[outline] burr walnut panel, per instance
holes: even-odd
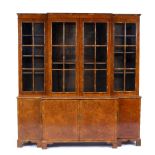
[[[41,118],[40,103],[40,99],[29,98],[29,99],[22,98],[18,98],[18,115],[19,133],[19,140],[23,140],[21,139],[28,140],[40,140],[42,137]]]
[[[40,103],[42,104],[43,130],[43,139],[45,140],[62,141],[66,139],[75,140],[79,139],[78,138],[77,123],[77,112],[78,102],[74,100],[44,100]]]
[[[117,120],[117,113],[118,105],[116,100],[111,100],[113,99],[108,100],[108,99],[106,100],[86,100],[80,101],[80,114],[79,112],[80,118],[80,140],[110,140],[108,141],[116,140]]]
[[[119,109],[118,126],[118,138],[139,138],[140,134],[140,106],[141,102],[140,98],[132,99],[128,98],[126,99],[120,98],[119,101]]]

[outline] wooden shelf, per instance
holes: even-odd
[[[34,57],[44,57],[44,55],[34,55]]]
[[[124,69],[129,70],[135,70],[137,68],[113,68],[116,70],[126,70]]]
[[[84,70],[105,70],[106,71],[108,69],[95,69],[97,68],[88,69],[84,68]]]
[[[64,45],[63,44],[57,45],[53,45],[52,43],[52,47],[76,47],[76,45]]]
[[[37,44],[33,44],[35,45],[29,44],[22,44],[23,47],[29,46],[30,48],[30,46],[33,47],[44,47],[44,44],[39,44],[41,45]]]
[[[116,47],[136,47],[136,45],[113,45]]]
[[[33,57],[33,55],[21,55],[24,57]]]
[[[22,70],[44,70],[44,68],[22,68]]]
[[[84,45],[84,47],[107,47],[107,45]]]
[[[106,64],[108,63],[102,62],[96,62],[95,64]],[[95,63],[93,62],[86,62],[83,64],[93,64]]]
[[[136,35],[114,35],[114,37],[136,37]]]
[[[75,64],[75,62],[52,62],[52,64],[65,64],[63,65],[68,64]]]

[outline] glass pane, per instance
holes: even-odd
[[[93,23],[85,23],[84,26],[84,44],[87,45],[94,45],[95,43],[95,24]]]
[[[126,47],[126,53],[136,52],[136,46],[134,47]]]
[[[52,73],[52,88],[53,92],[62,92],[63,90],[63,71],[61,70],[53,70]]]
[[[124,24],[122,23],[119,23],[115,24],[115,35],[124,35]]]
[[[28,73],[24,73],[23,71],[22,78],[22,90],[25,91],[32,91],[33,87],[32,80],[32,72]]]
[[[34,39],[34,45],[44,45],[44,37],[42,36],[35,36]]]
[[[135,61],[136,63],[135,57],[135,53],[126,53],[126,68],[135,68]]]
[[[87,69],[94,69],[94,64],[84,64],[84,68]]]
[[[35,71],[34,78],[34,90],[37,91],[43,91],[44,89],[44,73],[43,72],[39,72]]]
[[[115,73],[114,74],[114,90],[117,91],[123,91],[124,89],[124,73],[122,72],[117,73],[119,72]]]
[[[53,48],[52,53],[52,61],[55,62],[63,62],[63,48],[61,47],[53,47],[52,50]]]
[[[96,73],[96,91],[99,92],[106,92],[106,71],[104,70],[97,70]]]
[[[34,35],[44,35],[44,23],[34,23]]]
[[[75,69],[75,64],[65,64],[65,69]]]
[[[52,44],[57,45],[63,44],[63,23],[59,22],[61,23],[52,23]]]
[[[32,35],[32,23],[22,23],[22,35]]]
[[[93,47],[85,47],[84,50],[84,62],[94,62],[94,57],[95,59],[94,55],[94,52],[95,48]]]
[[[76,31],[76,27],[75,23],[65,23],[65,44],[68,45],[75,45],[75,41]]]
[[[96,44],[99,45],[106,45],[107,43],[107,24],[105,23],[96,23]]]
[[[94,92],[94,70],[84,70],[84,92]]]
[[[115,47],[114,52],[117,53],[124,53],[124,47]]]
[[[22,39],[22,44],[25,45],[32,45],[32,36],[23,36]]]
[[[107,54],[107,48],[105,47],[96,47],[96,62],[105,62],[106,64]]]
[[[126,91],[134,91],[135,89],[135,73],[134,72],[132,73],[126,73],[126,77],[125,88]]]
[[[44,47],[40,47],[36,46],[34,48],[34,55],[44,55]]]
[[[136,37],[126,37],[126,45],[136,45]]]
[[[44,57],[34,57],[34,68],[44,68]]]
[[[75,47],[66,47],[65,50],[65,62],[75,62]]]
[[[114,67],[117,68],[124,68],[124,52],[123,54],[121,53],[115,53],[114,56]]]
[[[22,60],[22,68],[32,68],[32,57],[23,57]]]
[[[22,47],[22,54],[25,55],[32,55],[32,46],[26,46]]]
[[[124,37],[120,36],[122,37],[115,36],[115,45],[124,45]]]
[[[126,26],[126,34],[129,35],[136,35],[136,24],[134,23],[127,23]]]
[[[65,73],[65,92],[74,92],[75,90],[75,70],[66,70]]]
[[[96,69],[106,69],[107,65],[105,64],[96,64]]]
[[[62,69],[63,68],[63,64],[53,64],[52,67],[54,69]]]

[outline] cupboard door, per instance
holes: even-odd
[[[137,99],[119,99],[119,114],[118,123],[119,121],[118,128],[118,138],[139,138],[140,134],[139,132],[140,130],[140,98],[135,98]]]
[[[114,100],[82,100],[84,101],[80,101],[80,119],[79,123],[80,127],[80,140],[95,140],[107,140],[111,141],[116,139],[117,133],[116,131],[117,127],[117,102]]]
[[[75,100],[43,100],[42,103],[43,122],[43,139],[46,140],[56,141],[73,140],[77,140],[78,136],[77,127],[77,106],[78,102]]]
[[[40,103],[40,99],[29,98],[29,99],[20,98],[20,100],[18,97],[18,124],[19,128],[18,133],[18,139],[21,140],[40,140],[42,136],[41,121]]]

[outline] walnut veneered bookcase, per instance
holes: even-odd
[[[140,110],[141,98],[139,95],[139,36],[140,14],[105,14],[53,13],[45,14],[18,14],[19,55],[19,85],[18,108],[18,146],[22,146],[25,143],[29,142],[36,143],[38,147],[46,148],[48,144],[73,142],[103,142],[112,143],[113,148],[119,146],[126,141],[135,141],[136,145],[140,145]]]

